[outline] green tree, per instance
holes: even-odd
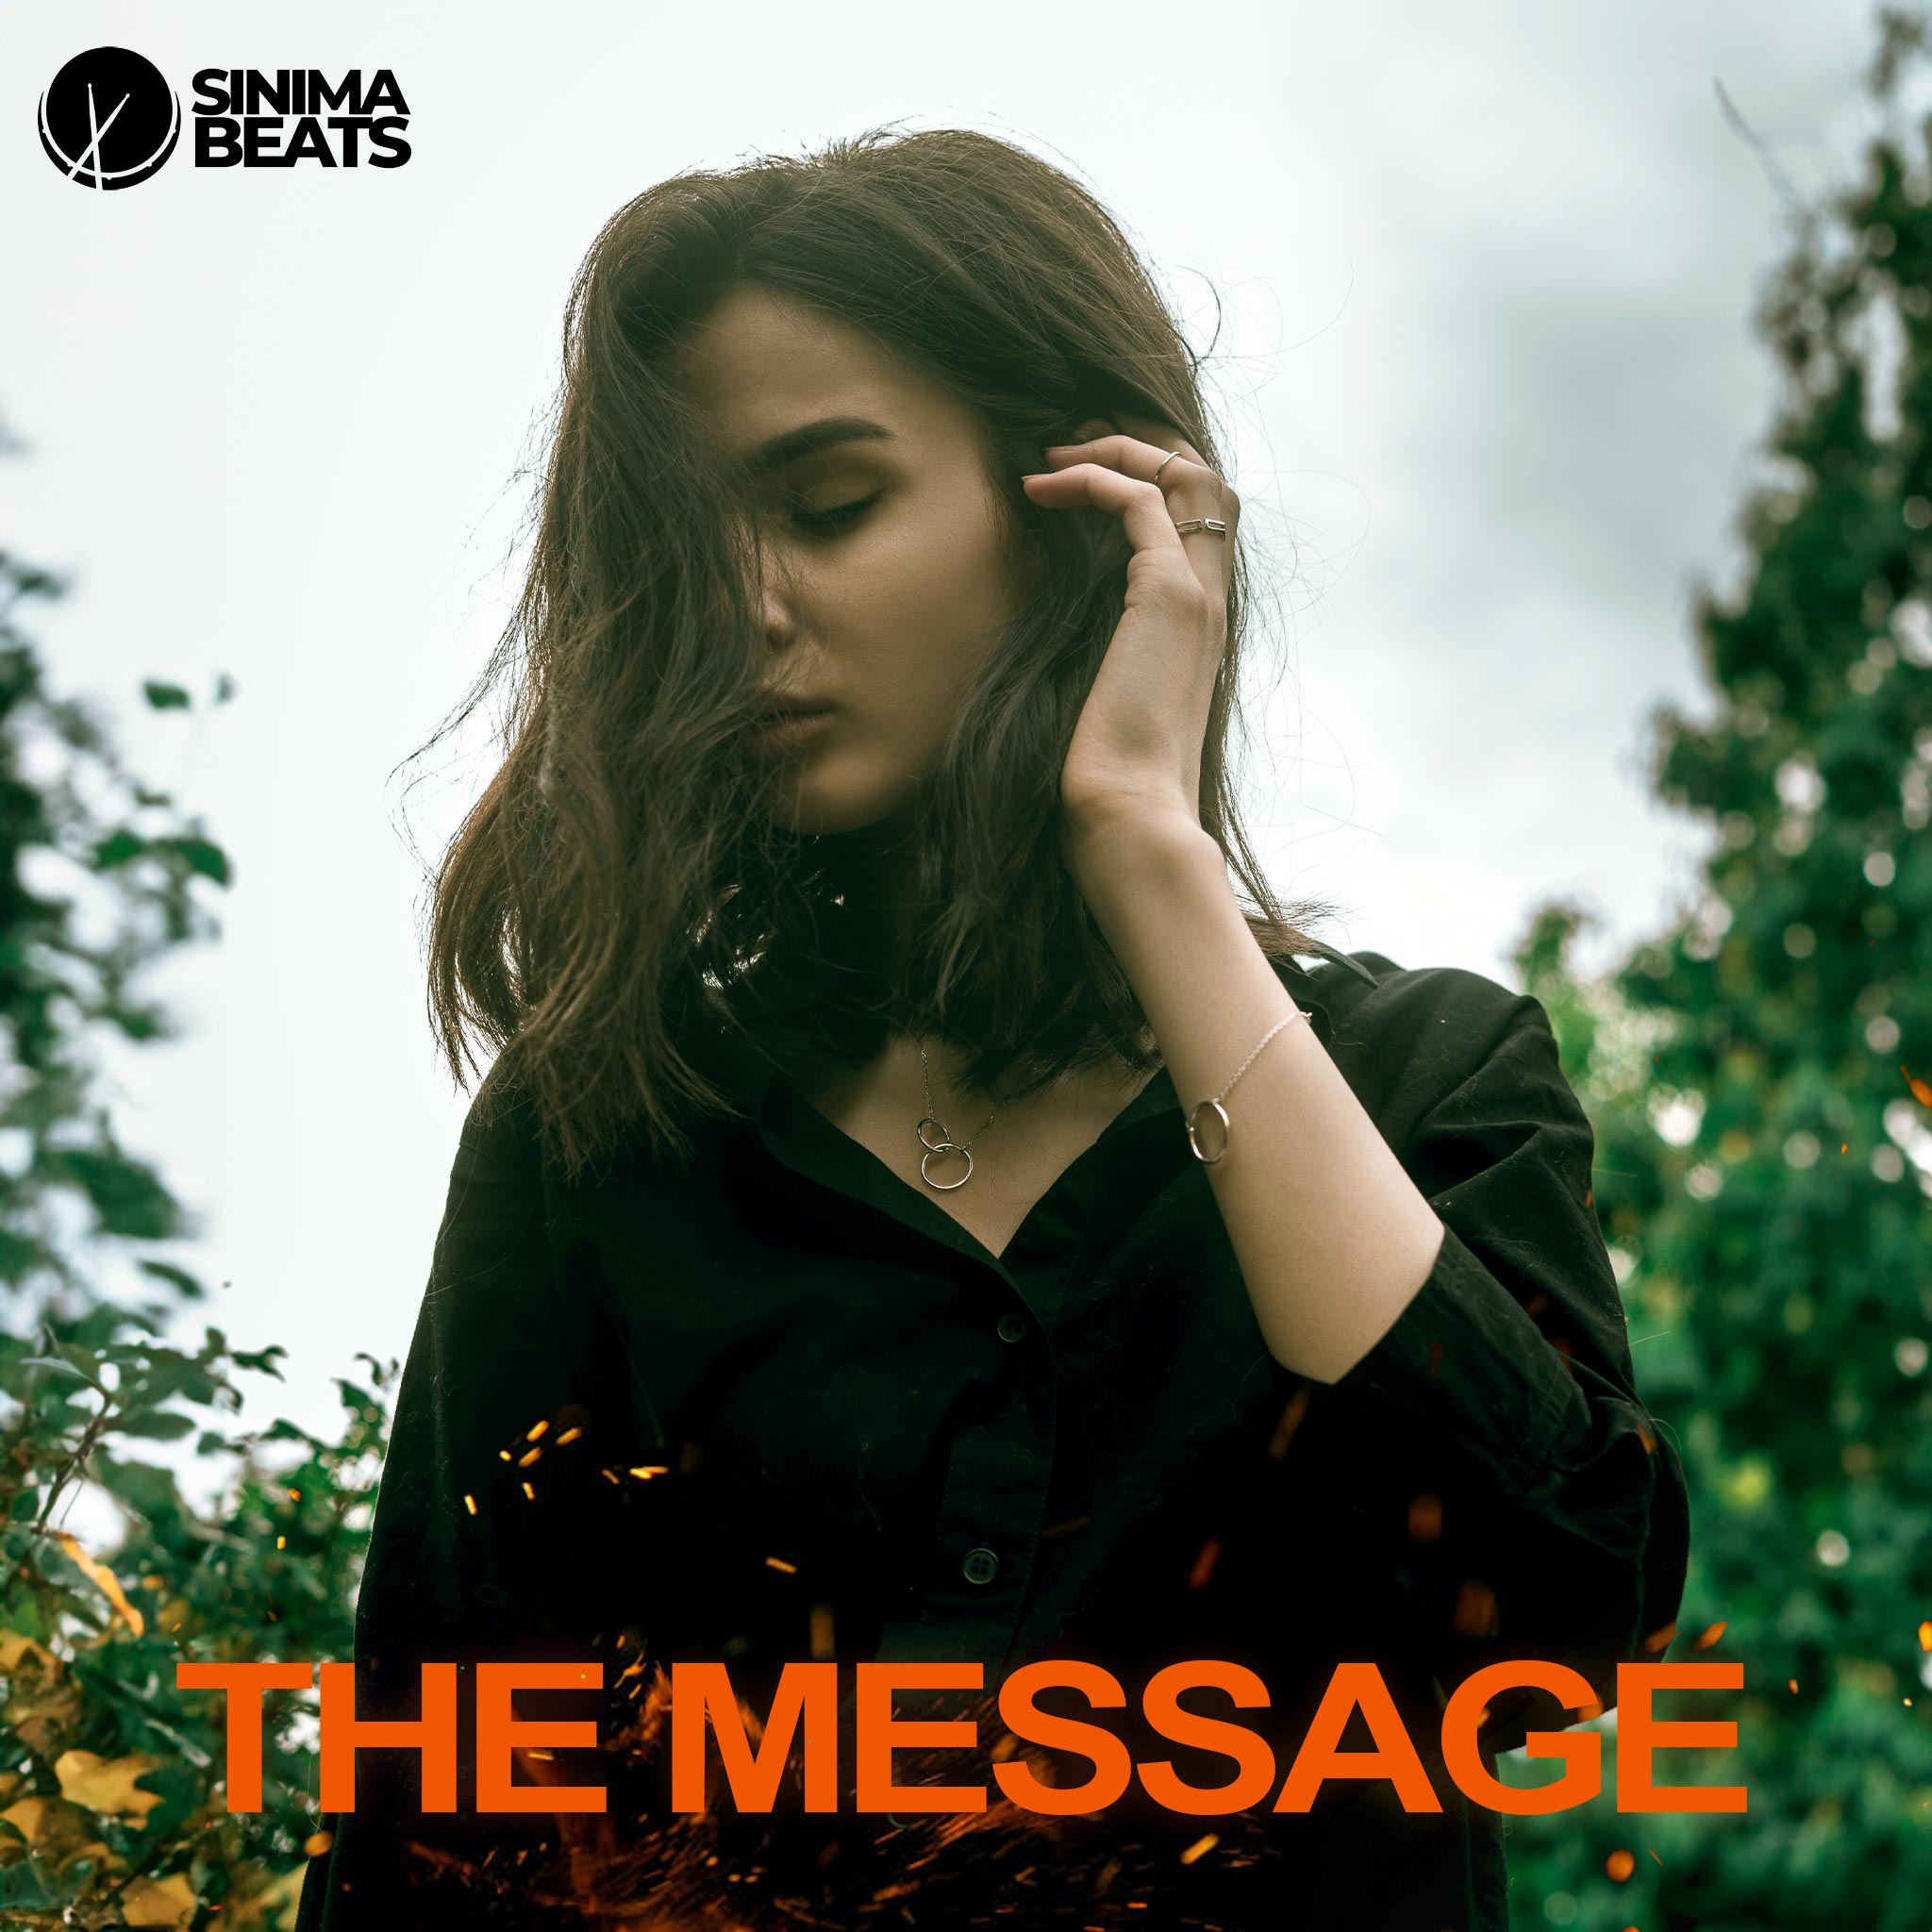
[[[228,859],[201,824],[125,772],[103,726],[81,704],[52,695],[18,613],[64,588],[46,574],[0,553],[0,1303],[7,1316],[0,1337],[0,1924],[10,1928],[286,1924],[315,1822],[309,1697],[276,1692],[268,1699],[262,1811],[231,1816],[225,1806],[225,1746],[218,1698],[175,1688],[177,1659],[345,1658],[390,1374],[372,1361],[368,1389],[342,1381],[343,1430],[328,1442],[284,1423],[236,1435],[240,1370],[274,1372],[279,1348],[242,1353],[212,1326],[196,1348],[169,1339],[204,1289],[190,1272],[147,1251],[186,1232],[182,1210],[157,1172],[122,1148],[100,1095],[102,1041],[163,1039],[166,1016],[140,992],[142,972],[164,953],[216,930],[204,900],[228,884]],[[90,1549],[64,1524],[77,1495],[88,1491],[114,1507],[93,1514],[123,1525],[108,1548]],[[199,1496],[191,1498],[153,1447],[192,1438]],[[177,685],[147,683],[149,706],[188,714],[194,701]],[[117,1267],[146,1286],[132,1296],[108,1285]]]
[[[1663,1753],[1662,1782],[1746,1787],[1745,1814],[1617,1815],[1612,1800],[1509,1827],[1516,1923],[1680,1932],[1844,1924],[1868,1932],[1923,1932],[1932,1893],[1932,121],[1909,139],[1896,130],[1898,82],[1927,52],[1926,14],[1884,13],[1870,90],[1883,110],[1863,181],[1799,216],[1796,244],[1768,287],[1757,318],[1785,379],[1765,481],[1740,516],[1749,564],[1735,600],[1699,591],[1694,625],[1714,707],[1708,721],[1659,713],[1654,774],[1660,797],[1708,821],[1716,839],[1684,916],[1598,985],[1579,984],[1566,957],[1582,914],[1566,905],[1541,908],[1516,958],[1526,987],[1547,1002],[1598,1133],[1595,1200],[1621,1269],[1642,1392],[1682,1447],[1692,1493],[1692,1570],[1671,1660],[1741,1662],[1743,1690],[1671,1693],[1660,1715],[1736,1721],[1737,1749]]]

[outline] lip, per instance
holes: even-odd
[[[754,725],[751,732],[751,748],[762,755],[783,753],[804,743],[831,719],[831,708],[809,708],[800,705],[789,705],[768,711]]]

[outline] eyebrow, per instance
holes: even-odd
[[[834,416],[819,419],[788,431],[758,445],[743,460],[743,466],[752,475],[761,475],[826,447],[854,441],[893,440],[892,432],[876,421],[858,416]]]

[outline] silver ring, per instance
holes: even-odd
[[[922,1177],[929,1187],[941,1191],[950,1191],[964,1185],[971,1176],[974,1165],[973,1157],[965,1147],[949,1141],[944,1141],[923,1157],[920,1166]],[[933,1182],[927,1170],[930,1159],[938,1153],[944,1151],[959,1151],[967,1161],[966,1173],[957,1181],[950,1183]]]
[[[1194,518],[1177,522],[1175,527],[1177,533],[1183,535],[1195,532],[1208,532],[1226,538],[1227,526],[1224,521],[1211,518]]]
[[[915,1130],[920,1143],[930,1152],[935,1152],[951,1143],[947,1130],[933,1117],[928,1115],[922,1119]],[[936,1127],[941,1138],[938,1142],[927,1140],[925,1129],[929,1126]]]
[[[1196,1158],[1205,1164],[1214,1164],[1222,1158],[1226,1150],[1229,1123],[1229,1117],[1219,1100],[1209,1098],[1199,1103],[1187,1117],[1187,1133],[1191,1147]],[[1202,1115],[1205,1110],[1209,1110],[1221,1120],[1223,1134],[1222,1148],[1211,1156],[1204,1152],[1197,1133],[1196,1117]]]
[[[1180,453],[1176,450],[1168,452],[1162,459],[1161,463],[1158,465],[1151,480],[1158,483],[1162,470],[1166,467],[1167,463],[1171,461]]]

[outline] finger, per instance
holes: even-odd
[[[1166,450],[1178,451],[1178,458],[1212,472],[1207,458],[1172,425],[1155,419],[1123,413],[1119,417],[1119,425],[1126,434]]]
[[[1218,608],[1224,604],[1227,566],[1224,550],[1229,538],[1210,530],[1181,534],[1165,491],[1147,478],[1131,476],[1119,467],[1096,461],[1078,461],[1067,466],[1022,477],[1028,498],[1047,508],[1086,505],[1106,509],[1121,518],[1124,532],[1138,556],[1148,558],[1159,571],[1174,573],[1176,583],[1184,570],[1191,583],[1208,593]]]
[[[1230,532],[1238,525],[1240,508],[1234,493],[1184,438],[1149,419],[1123,418],[1149,432],[1148,436],[1113,432],[1081,443],[1049,446],[1043,453],[1048,463],[1058,470],[1081,461],[1104,462],[1138,479],[1152,480],[1162,490],[1176,523],[1198,517],[1212,517],[1227,523]]]

